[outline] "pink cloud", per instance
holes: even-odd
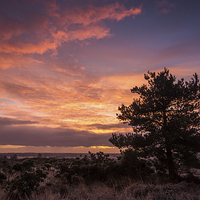
[[[75,23],[86,25],[88,25],[92,23],[96,23],[103,20],[108,19],[113,20],[117,20],[117,21],[121,20],[126,17],[133,16],[133,17],[136,15],[141,14],[142,10],[142,6],[141,6],[137,8],[131,8],[130,10],[126,9],[124,5],[120,5],[121,4],[117,3],[113,4],[107,5],[103,7],[87,6],[89,7],[85,10],[79,7],[77,7],[71,10],[65,10],[63,16],[60,16],[64,19],[61,19],[62,25],[67,25]]]
[[[79,67],[75,65],[73,66],[66,66],[64,67],[54,66],[54,70],[56,70],[58,72],[64,73],[68,74],[72,76],[84,76],[84,71],[83,73],[84,67]]]
[[[21,17],[23,20],[18,19],[13,17],[11,17],[4,13],[0,13],[0,19],[1,17],[0,24],[0,30],[1,41],[6,41],[12,38],[13,39],[20,39],[16,37],[19,36],[24,33],[25,37],[29,34],[33,34],[34,32],[34,36],[36,39],[39,33],[41,38],[45,36],[45,32],[51,27],[48,27],[50,22],[49,21],[48,16],[44,16],[40,14],[26,11],[25,13],[23,10],[21,14],[20,12]]]
[[[35,0],[30,2],[33,8],[36,4],[40,5],[43,11],[43,15],[38,12],[20,9],[28,3],[23,1],[21,7],[17,4],[19,10],[15,11],[16,18],[11,17],[5,13],[1,13],[0,16],[3,20],[1,20],[0,25],[1,30],[0,35],[0,53],[25,54],[42,54],[50,50],[55,52],[58,46],[62,45],[62,43],[74,40],[84,40],[92,38],[99,39],[110,35],[110,29],[106,27],[102,20],[106,19],[119,21],[126,17],[138,15],[142,12],[142,7],[128,9],[118,3],[102,6],[104,7],[88,6],[86,10],[79,7],[68,9],[60,7],[55,1],[44,1],[42,2]]]
[[[69,32],[69,39],[72,40],[78,39],[81,40],[89,39],[90,38],[94,38],[98,39],[103,38],[110,35],[109,33],[110,29],[104,27],[94,26],[89,26],[85,27],[83,29]]]
[[[156,1],[157,7],[161,8],[160,9],[160,11],[159,12],[163,14],[166,14],[170,12],[171,8],[172,8],[176,5],[167,1],[169,0],[159,0],[161,1]]]
[[[55,42],[56,46],[60,45],[62,42],[67,41],[78,40],[82,40],[94,38],[98,39],[103,38],[110,35],[109,32],[111,30],[104,27],[89,25],[91,26],[82,27],[84,28],[72,31],[58,31],[57,33],[53,34],[54,38],[55,38]]]

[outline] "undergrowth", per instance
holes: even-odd
[[[0,158],[0,200],[65,200],[84,200],[107,200],[120,200],[145,199],[149,200],[172,199],[182,200],[187,199],[200,199],[200,182],[198,177],[190,173],[183,177],[179,176],[179,178],[173,182],[169,181],[169,178],[167,174],[159,174],[154,171],[150,162],[132,157],[131,160],[125,157],[120,157],[117,159],[113,159],[101,152],[95,154],[89,153],[89,156],[85,156],[84,158],[67,159],[45,158],[18,159],[15,157],[14,159]]]

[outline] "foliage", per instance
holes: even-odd
[[[46,178],[46,174],[45,174],[40,170],[36,170],[36,172],[31,172],[33,173],[28,172],[24,172],[19,176],[18,176],[14,179],[13,179],[9,185],[8,190],[9,190],[8,195],[10,197],[12,197],[13,192],[16,194],[18,195],[16,196],[15,194],[14,199],[16,199],[22,197],[22,198],[29,197],[30,197],[31,193],[38,187],[41,181],[43,181],[44,178]],[[16,192],[17,190],[17,193],[15,193]]]
[[[17,171],[22,171],[22,165],[19,163],[17,163],[13,165],[13,169]]]
[[[134,133],[120,134],[112,134],[112,136],[109,140],[111,143],[119,148],[132,148],[137,156],[147,158],[155,158],[155,165],[158,170],[162,170],[164,172],[167,168],[170,178],[174,180],[177,175],[177,170],[183,167],[188,169],[192,167],[199,167],[199,161],[195,155],[200,151],[200,135],[199,130],[200,120],[199,109],[200,89],[199,80],[196,73],[189,83],[183,79],[176,81],[176,77],[171,75],[166,67],[164,70],[157,74],[154,72],[149,72],[143,76],[149,83],[140,87],[134,86],[131,92],[139,95],[139,99],[134,99],[132,104],[128,106],[122,105],[118,110],[122,113],[117,115],[118,119],[127,123],[133,127]]]
[[[122,158],[121,162],[121,166],[123,170],[126,175],[135,179],[142,179],[147,178],[150,174],[154,172],[152,168],[151,167],[151,163],[146,160],[142,159],[139,159],[136,154],[136,152],[131,149],[126,149],[126,150],[122,152],[123,157]]]
[[[1,183],[7,179],[7,177],[4,173],[0,173],[0,183]]]

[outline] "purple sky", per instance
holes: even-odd
[[[31,0],[0,0],[0,138],[0,152],[85,152],[89,151],[120,152],[107,141],[113,132],[131,132],[131,128],[116,119],[116,115],[119,106],[123,103],[127,105],[131,103],[134,96],[130,91],[131,87],[145,83],[143,76],[148,70],[159,72],[166,66],[177,79],[184,78],[188,81],[196,71],[200,75],[200,28],[199,24],[200,14],[200,0],[157,0],[153,1],[147,0],[123,0],[119,1],[113,0]]]

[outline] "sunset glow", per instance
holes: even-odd
[[[137,85],[145,84],[144,75],[147,71],[160,71],[165,67],[169,68],[170,72],[178,78],[190,79],[195,72],[200,75],[200,31],[199,24],[200,14],[199,10],[200,4],[199,0],[160,0],[156,1],[140,0],[116,0],[106,1],[86,0],[82,1],[74,0],[33,0],[29,1],[21,0],[1,0],[0,5],[0,138],[0,153],[11,152],[45,152],[82,153],[102,151],[109,153],[120,152],[108,140],[113,132],[123,133],[132,131],[131,127],[119,121],[116,117],[120,104],[129,105],[135,97],[129,90]]]

